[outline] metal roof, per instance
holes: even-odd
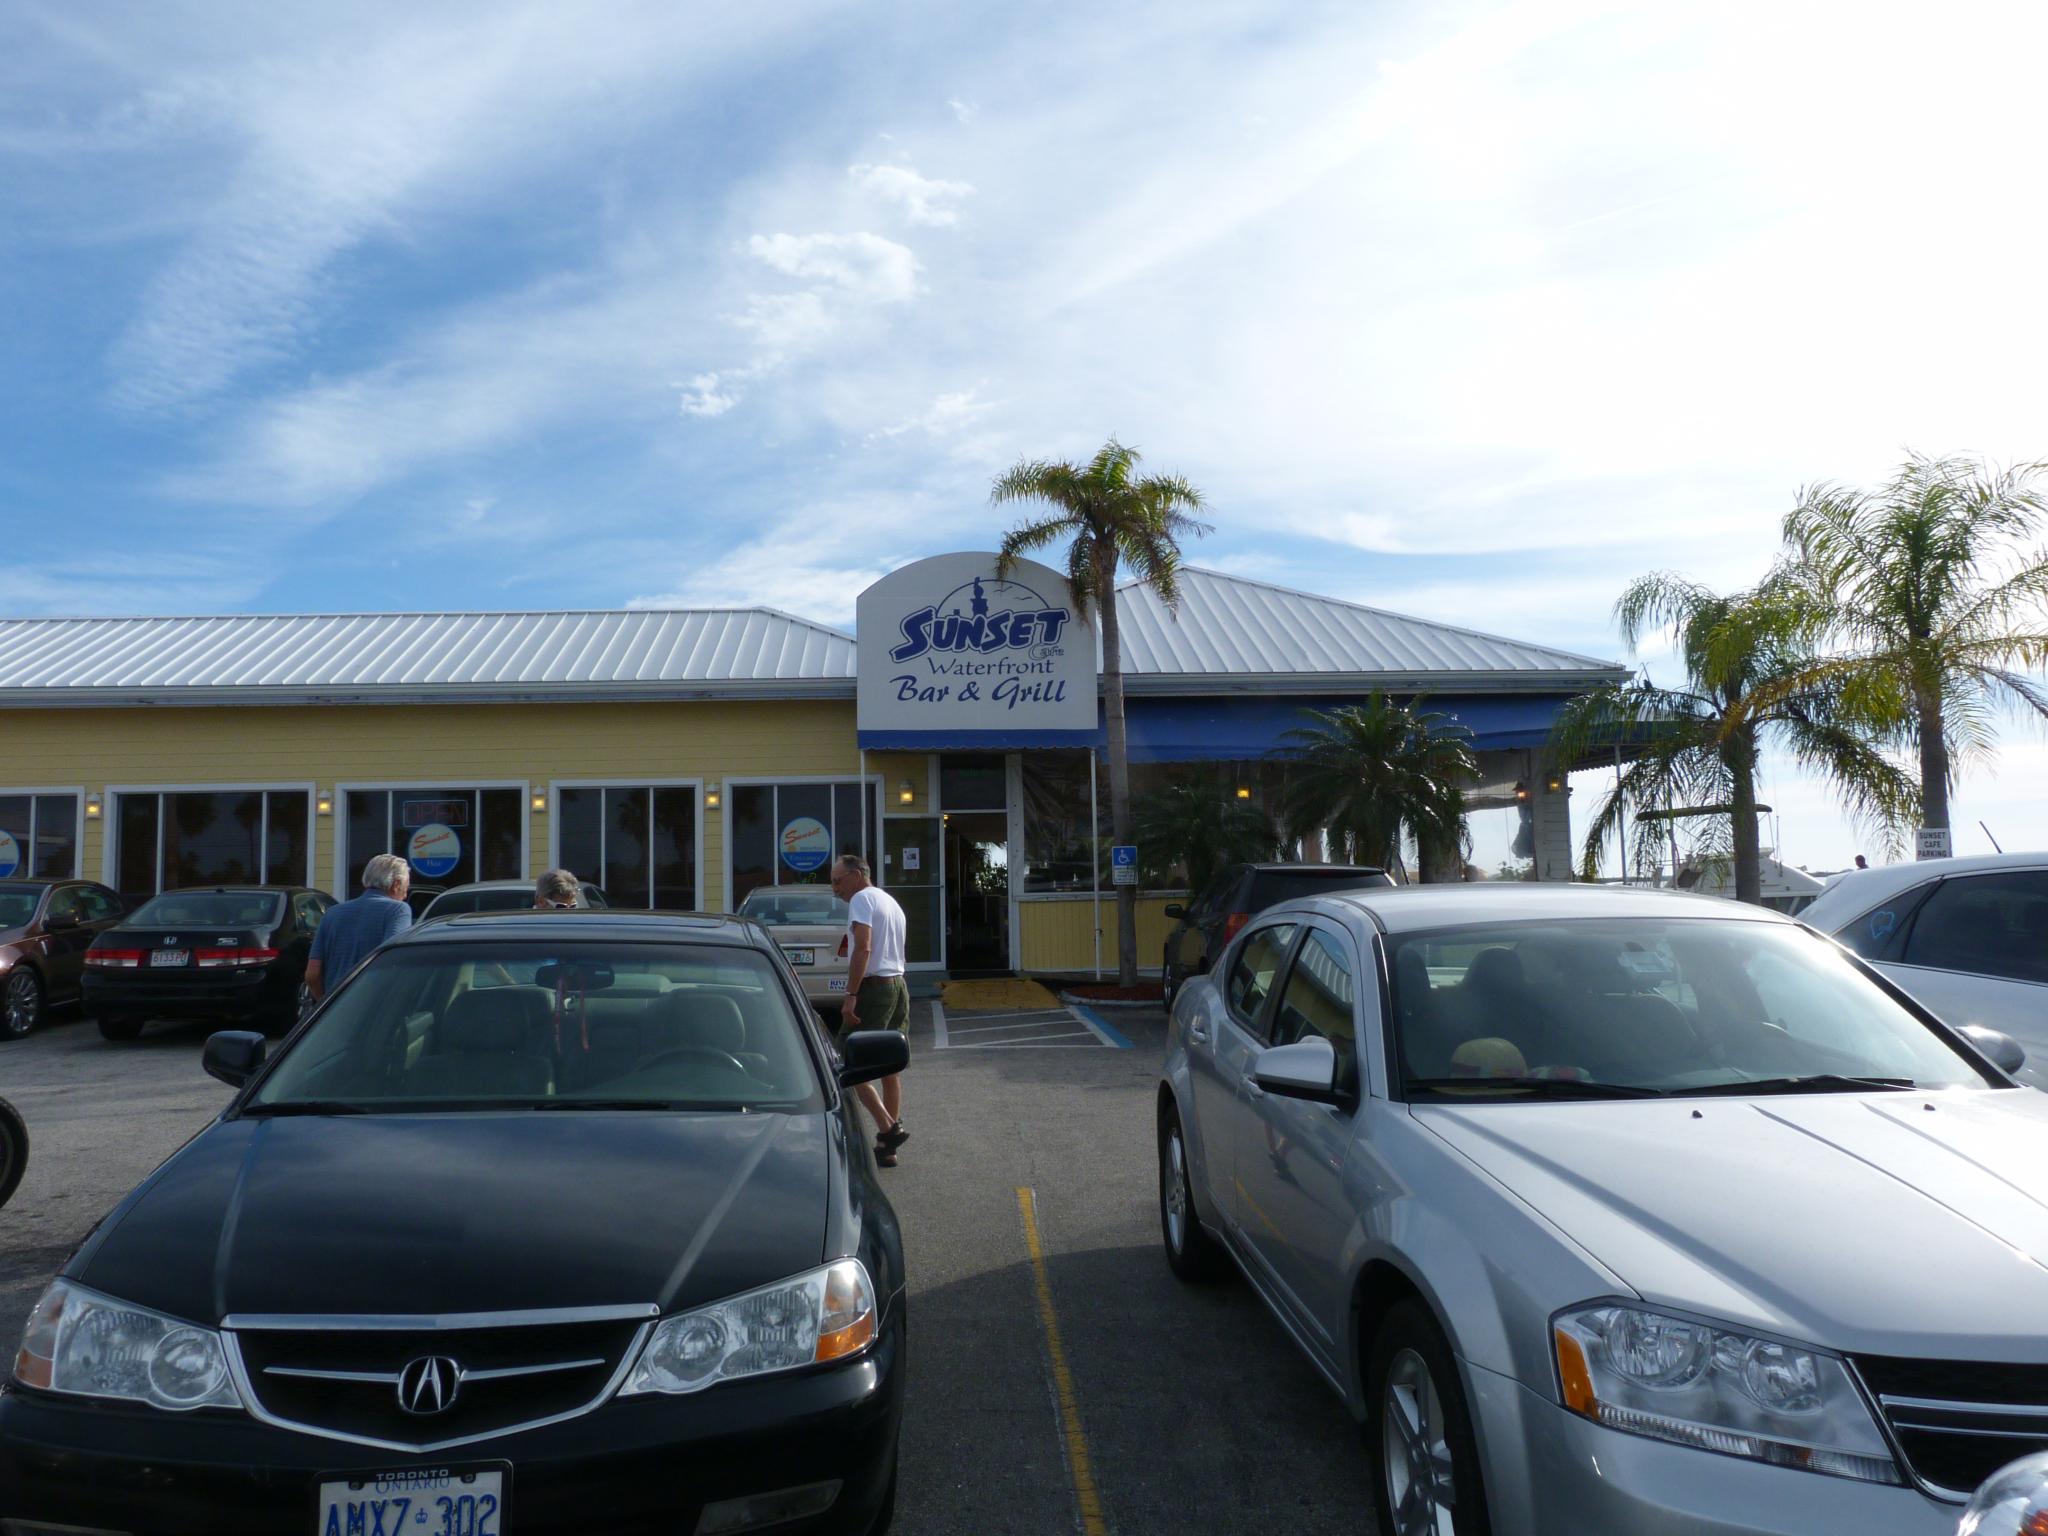
[[[1624,678],[1628,673],[1615,663],[1196,567],[1184,567],[1179,576],[1179,606],[1171,613],[1151,587],[1133,583],[1119,588],[1119,628],[1125,672],[1131,692],[1314,691],[1337,684],[1400,689],[1573,690]]]
[[[839,631],[769,609],[216,616],[176,618],[0,619],[0,704],[404,702],[423,697],[444,700],[852,696],[855,642]]]
[[[768,608],[735,609],[0,619],[0,708],[69,705],[363,703],[806,697],[853,697],[856,641],[841,631]],[[1170,614],[1153,589],[1133,583],[1118,591],[1126,686],[1133,693],[1186,694],[1315,692],[1383,687],[1397,690],[1574,691],[1626,676],[1613,663],[1190,566],[1181,573],[1179,611]]]

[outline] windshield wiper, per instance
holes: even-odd
[[[1914,1079],[1901,1077],[1848,1076],[1836,1074],[1813,1074],[1730,1082],[1673,1091],[1680,1096],[1735,1096],[1814,1093],[1911,1090],[1919,1086]]]
[[[1664,1091],[1653,1088],[1593,1081],[1528,1077],[1435,1077],[1407,1080],[1408,1090],[1459,1090],[1458,1097],[1463,1098],[1475,1090],[1508,1090],[1532,1096],[1565,1099],[1628,1099],[1665,1097]]]
[[[563,1097],[534,1101],[525,1106],[538,1111],[657,1111],[672,1112],[688,1106],[675,1101],[644,1099],[607,1099]]]
[[[249,1104],[240,1111],[241,1117],[270,1117],[324,1115],[357,1115],[370,1112],[364,1105],[326,1099]]]

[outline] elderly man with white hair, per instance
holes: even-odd
[[[305,975],[305,987],[315,1001],[322,997],[331,980],[343,980],[378,947],[411,926],[413,916],[405,900],[410,888],[410,866],[404,858],[389,853],[375,856],[364,866],[362,895],[328,909],[316,930]]]

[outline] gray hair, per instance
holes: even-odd
[[[401,883],[410,883],[411,869],[404,857],[387,853],[371,858],[363,868],[362,883],[367,888],[389,892]]]
[[[565,868],[555,868],[547,871],[537,878],[535,888],[537,898],[542,901],[572,905],[578,903],[581,888],[579,879],[573,872]]]
[[[870,867],[863,857],[854,853],[843,853],[836,858],[835,864],[848,872],[865,879],[870,879]]]

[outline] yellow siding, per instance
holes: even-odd
[[[1018,903],[1021,945],[1020,969],[1028,973],[1071,973],[1091,970],[1095,964],[1094,905],[1090,898],[1029,899]],[[1163,914],[1166,905],[1186,898],[1141,896],[1137,903],[1137,945],[1140,970],[1154,975],[1159,971],[1166,935],[1175,924]],[[1106,971],[1114,971],[1116,964],[1116,907],[1113,895],[1105,891],[1101,905],[1102,962]]]
[[[0,785],[81,785],[92,795],[115,785],[173,786],[310,784],[324,792],[346,783],[460,784],[521,781],[543,793],[553,780],[724,779],[810,775],[851,778],[859,769],[853,702],[788,701],[4,711],[0,716]],[[706,809],[700,858],[706,907],[725,906],[723,809]],[[925,757],[879,753],[868,766],[883,778],[891,810],[901,781],[910,779],[922,806],[928,788]],[[332,889],[341,806],[318,820],[313,883]],[[548,860],[549,812],[529,815],[529,864],[536,875]],[[87,821],[82,869],[92,879],[100,876],[106,820]]]

